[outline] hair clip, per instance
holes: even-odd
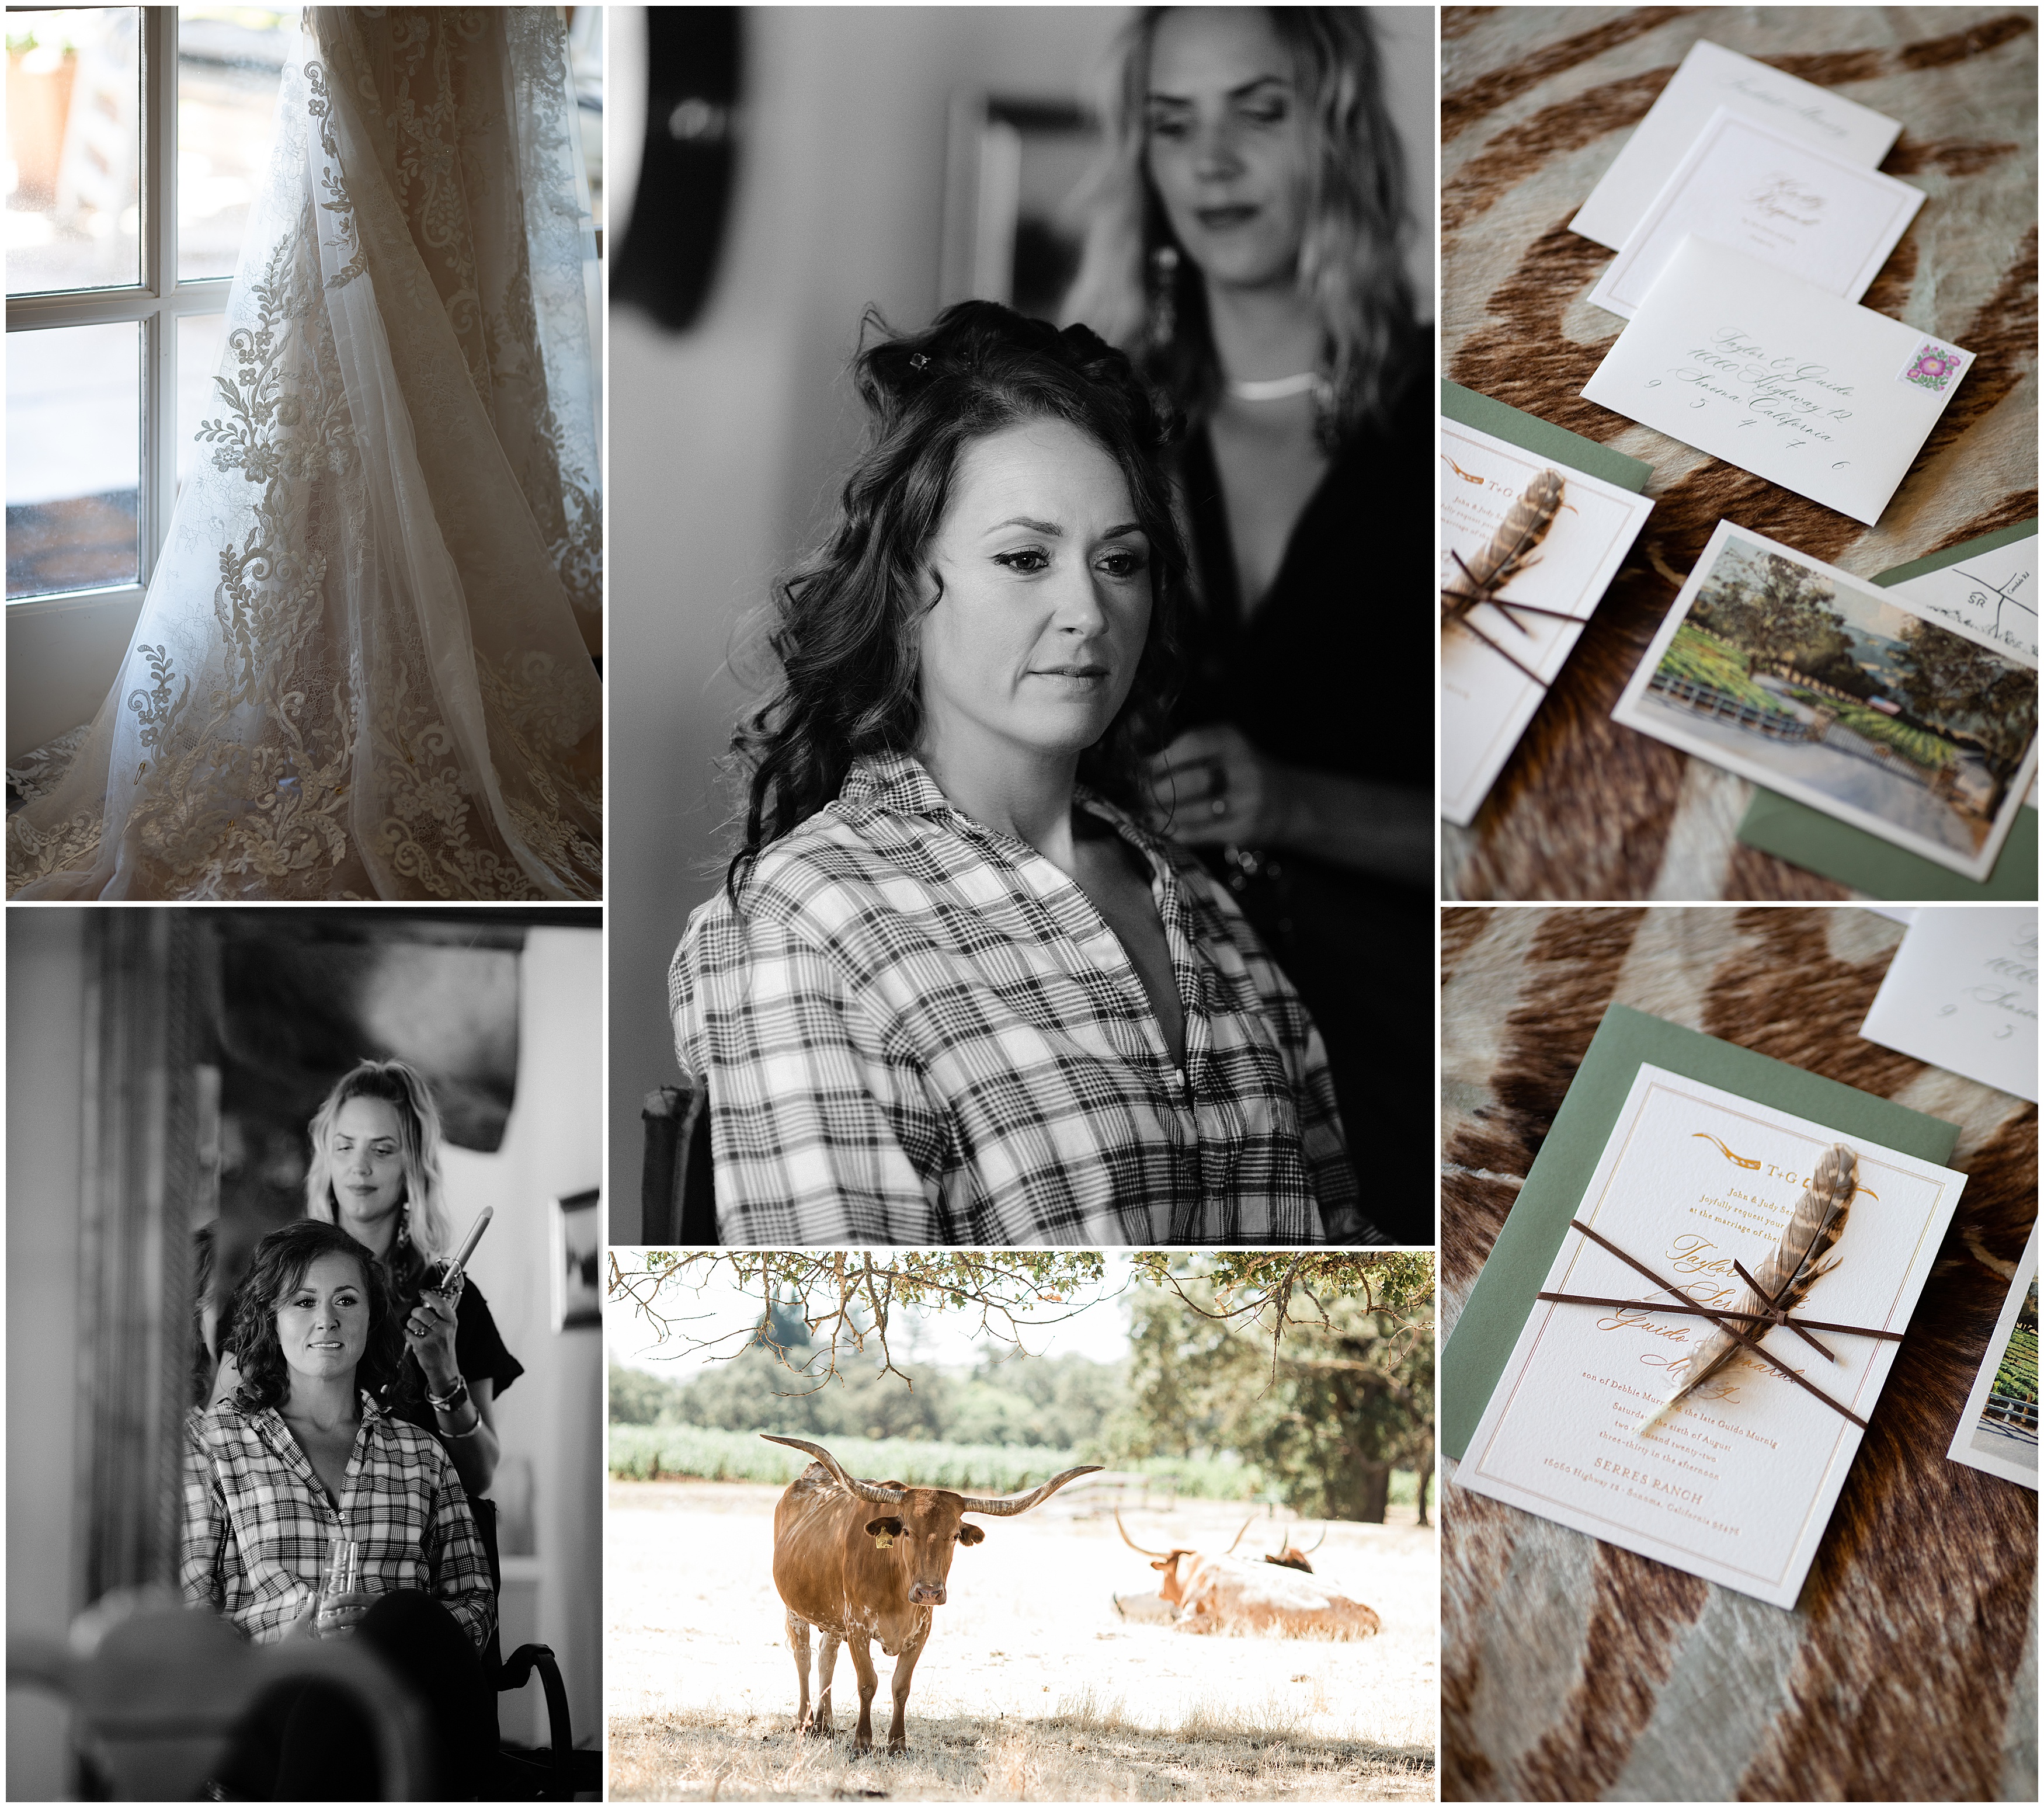
[[[927,354],[918,352],[912,355],[909,363],[912,369],[920,372],[927,368],[930,361]]]

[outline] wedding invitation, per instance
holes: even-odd
[[[1667,259],[1687,234],[1745,254],[1854,302],[1863,294],[1923,202],[1924,192],[1756,121],[1720,108],[1712,116],[1589,295],[1593,304],[1631,319]]]
[[[1976,881],[1992,873],[2036,769],[2037,670],[1960,622],[1937,623],[1908,605],[1897,589],[1884,590],[1730,522],[1720,522],[1612,713],[1614,720],[1828,814]]]
[[[1668,257],[1631,321],[1581,393],[1588,399],[1868,524],[1875,524],[1970,367],[1973,354],[1934,335],[1852,304],[1788,271],[1691,235]]]
[[[1658,191],[1715,113],[1721,109],[1769,125],[1781,132],[1821,147],[1842,160],[1871,170],[1882,160],[1901,131],[1899,122],[1822,88],[1708,41],[1697,40],[1570,225],[1570,229],[1616,251],[1623,247]]]
[[[1732,1263],[1756,1270],[1775,1249],[1819,1157],[1841,1140],[1854,1151],[1857,1183],[1831,1269],[1814,1284],[1797,1315],[1829,1325],[1900,1333],[1906,1328],[1965,1181],[1937,1162],[1645,1062],[1639,1065],[1573,1216],[1660,1277],[1657,1287],[1597,1241],[1566,1232],[1540,1289],[1619,1302],[1591,1305],[1535,1301],[1455,1472],[1455,1483],[1785,1608],[1793,1606],[1862,1434],[1831,1401],[1865,1421],[1895,1360],[1896,1343],[1834,1329],[1820,1335],[1829,1361],[1782,1327],[1769,1326],[1757,1342],[1817,1391],[1795,1384],[1750,1353],[1742,1353],[1648,1431],[1640,1428],[1678,1384],[1685,1361],[1712,1334],[1711,1321],[1667,1311],[1672,1306],[1735,1307],[1745,1289]]]
[[[1491,601],[1477,605],[1444,628],[1442,643],[1441,808],[1444,818],[1460,826],[1470,822],[1654,506],[1645,496],[1451,419],[1441,423],[1440,582],[1444,595],[1470,589],[1470,571],[1481,571],[1485,549],[1518,500],[1543,471],[1556,470],[1564,479],[1561,501],[1534,557]],[[1512,612],[1513,602],[1555,613]]]
[[[1648,1064],[1826,1126],[1847,1141],[1881,1144],[1931,1164],[1949,1161],[1958,1133],[1954,1125],[1780,1060],[1616,1003],[1607,1008],[1447,1339],[1439,1368],[1442,1449],[1451,1459],[1462,1458],[1554,1262],[1575,1233],[1569,1227],[1612,1134],[1640,1067]]]
[[[2038,1096],[2038,913],[2034,907],[1919,909],[1894,957],[1861,1029],[1863,1038],[2034,1103]]]

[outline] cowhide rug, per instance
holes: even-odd
[[[1969,1177],[1958,1210],[1795,1612],[1785,1612],[1459,1488],[1444,1463],[1442,1773],[1443,1799],[2036,1800],[2036,1495],[1946,1459],[1945,1453],[2036,1211],[2036,1107],[1858,1038],[1857,1031],[1903,931],[1896,923],[1858,909],[1452,909],[1443,912],[1442,1289],[1444,1328],[1451,1329],[1608,1003],[1620,1001],[1937,1115],[1960,1127],[1952,1165]]]
[[[2027,6],[1448,8],[1443,12],[1442,343],[1444,373],[1462,385],[1652,463],[1654,514],[1471,827],[1443,827],[1446,895],[1473,898],[1835,899],[1851,895],[1838,885],[1739,844],[1733,832],[1752,791],[1748,783],[1610,722],[1609,712],[1718,520],[1725,516],[1855,574],[1868,576],[2036,513],[2036,11]],[[1865,296],[1862,305],[1979,351],[1979,357],[1877,528],[1871,529],[1583,400],[1579,393],[1623,324],[1585,299],[1611,253],[1566,226],[1696,38],[1704,36],[1900,120],[1904,131],[1881,167],[1925,189],[1927,202]]]

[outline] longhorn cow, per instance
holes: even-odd
[[[1159,1597],[1178,1610],[1178,1630],[1195,1633],[1239,1630],[1293,1636],[1316,1633],[1346,1639],[1373,1636],[1381,1628],[1375,1610],[1335,1591],[1323,1582],[1297,1573],[1274,1574],[1271,1564],[1289,1571],[1292,1566],[1268,1557],[1260,1564],[1231,1556],[1243,1531],[1224,1553],[1208,1555],[1181,1547],[1158,1553],[1134,1544],[1116,1512],[1116,1523],[1125,1544],[1152,1560],[1151,1567],[1160,1572]]]
[[[775,1508],[773,1578],[786,1609],[786,1628],[799,1682],[797,1731],[828,1737],[832,1732],[831,1691],[840,1644],[849,1645],[860,1699],[854,1749],[863,1752],[872,1747],[871,1706],[878,1683],[869,1643],[877,1638],[884,1653],[894,1657],[889,1752],[905,1752],[905,1713],[914,1668],[932,1628],[932,1610],[947,1601],[948,1574],[955,1547],[982,1543],[986,1533],[962,1514],[1013,1516],[1033,1508],[1072,1480],[1101,1467],[1089,1464],[1068,1470],[1019,1498],[991,1498],[853,1478],[822,1445],[793,1438],[762,1434],[767,1440],[803,1451],[816,1459],[787,1488]],[[812,1713],[809,1682],[811,1626],[821,1634],[816,1706]]]

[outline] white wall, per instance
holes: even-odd
[[[8,1060],[6,1184],[6,1466],[7,1633],[62,1636],[83,1603],[75,1599],[76,1558],[72,1496],[83,1065],[84,912],[26,909],[6,912]],[[65,1789],[67,1717],[46,1694],[11,1688],[7,1694],[6,1794],[10,1800],[52,1800]]]
[[[717,286],[695,329],[674,338],[629,308],[613,314],[610,343],[610,860],[612,1186],[636,1193],[643,1094],[674,1075],[663,973],[690,911],[714,890],[724,805],[713,766],[727,747],[742,694],[723,666],[742,616],[763,602],[770,577],[826,520],[863,424],[843,372],[869,302],[903,328],[924,323],[938,305],[947,113],[955,89],[991,90],[1005,98],[1070,99],[1083,96],[1128,12],[1124,8],[774,8],[745,13],[745,132]],[[1393,60],[1394,109],[1408,136],[1419,234],[1412,262],[1422,295],[1432,294],[1435,56],[1431,9],[1380,9]],[[612,9],[620,86],[642,29]],[[612,96],[614,122],[635,117],[624,95]]]
[[[520,1044],[516,1096],[501,1146],[492,1155],[451,1148],[445,1153],[445,1177],[454,1223],[463,1231],[486,1203],[496,1215],[470,1267],[509,1350],[525,1367],[496,1413],[504,1458],[524,1457],[534,1472],[539,1576],[537,1639],[551,1646],[563,1670],[577,1744],[591,1747],[600,1739],[603,1376],[597,1329],[552,1329],[550,1237],[553,1200],[597,1184],[601,1157],[601,935],[595,930],[533,928],[521,962]],[[509,1696],[501,1703],[506,1734],[528,1737],[520,1705]],[[508,1626],[505,1654],[524,1630]],[[536,1712],[540,1691],[536,1680],[527,1690]]]

